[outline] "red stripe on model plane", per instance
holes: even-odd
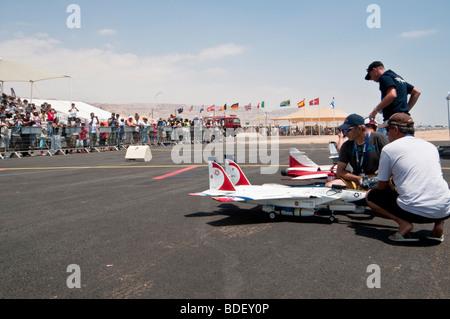
[[[223,197],[214,197],[211,199],[221,202],[235,202],[235,199]]]
[[[192,170],[198,167],[199,166],[193,166],[183,169],[179,170],[168,174],[153,178],[153,180],[160,180],[177,175],[185,172],[188,171]]]

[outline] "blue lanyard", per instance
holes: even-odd
[[[368,150],[369,146],[369,144],[370,134],[367,134],[365,146],[365,149],[363,150],[363,154],[362,158],[359,157],[359,153],[357,147],[356,140],[354,143],[354,150],[356,154],[356,160],[357,164],[361,170],[361,171],[365,170],[363,168]]]

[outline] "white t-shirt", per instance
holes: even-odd
[[[77,115],[77,110],[74,108],[72,108],[69,113],[70,113],[71,118],[72,117],[76,117]]]
[[[91,123],[93,124],[89,124],[89,133],[97,133],[97,129],[98,121],[95,117],[93,119],[92,117],[90,123],[93,122]]]
[[[140,132],[140,125],[143,123],[139,120],[136,120],[135,123],[136,127],[135,125],[135,132]]]
[[[450,214],[450,191],[447,182],[444,180],[438,151],[434,145],[426,141],[410,136],[405,136],[385,146],[383,149],[380,160],[378,178],[379,181],[389,181],[391,175],[399,193],[397,201],[398,205],[404,210],[414,214],[429,218],[438,219],[446,217]]]

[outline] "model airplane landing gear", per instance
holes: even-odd
[[[331,211],[331,215],[329,219],[331,223],[337,223],[338,221],[338,220],[335,216],[334,211]]]
[[[271,221],[275,221],[277,218],[277,213],[274,211],[273,211],[269,213],[269,217]]]
[[[277,212],[275,207],[267,206],[260,206],[261,211],[264,212],[268,213],[268,214],[270,221],[275,221],[280,213],[281,212]]]

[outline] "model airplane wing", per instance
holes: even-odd
[[[316,179],[327,178],[329,177],[329,173],[321,173],[319,174],[309,174],[302,176],[298,176],[291,179],[292,180],[307,180]]]

